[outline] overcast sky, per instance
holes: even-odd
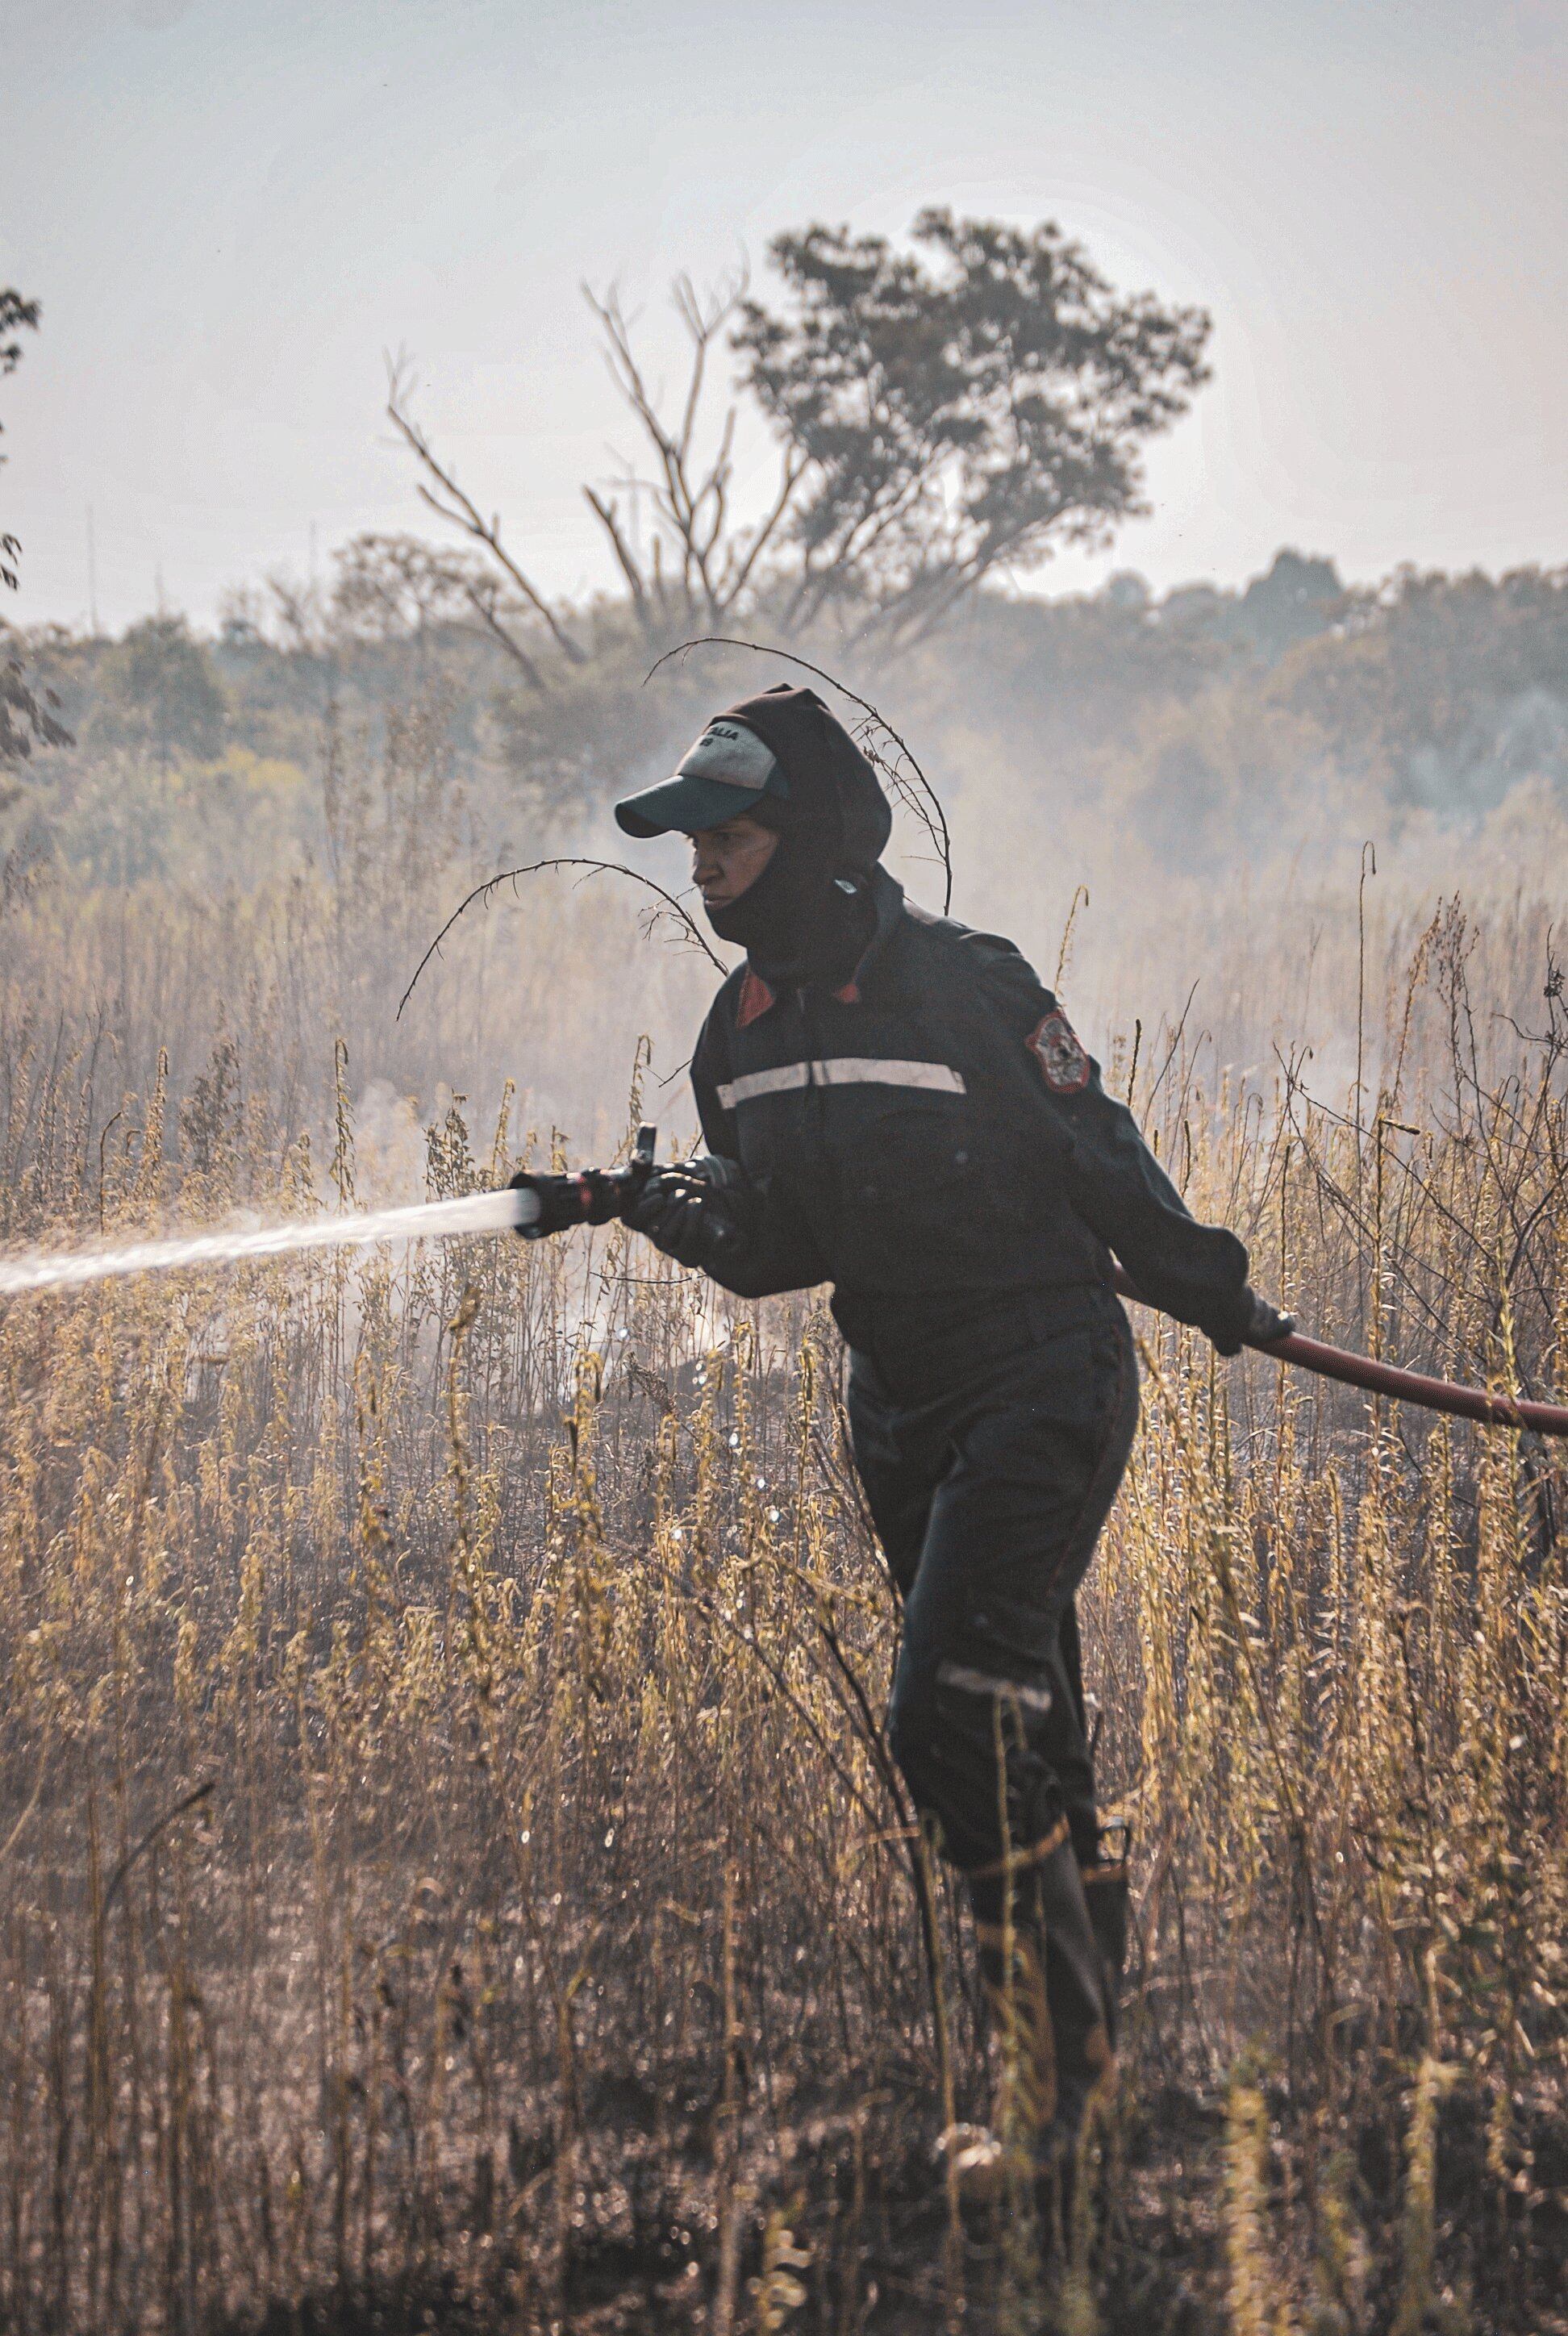
[[[815,217],[898,234],[924,203],[1067,228],[1118,281],[1212,309],[1215,380],[1149,466],[1154,516],[1127,527],[1108,557],[1064,559],[1035,573],[1030,589],[1082,589],[1132,566],[1163,587],[1197,575],[1238,582],[1289,542],[1368,579],[1400,563],[1491,568],[1567,560],[1568,4],[1553,0],[801,0],[763,8],[706,0],[0,0],[7,121],[0,169],[0,278],[44,302],[44,326],[1,394],[0,524],[24,540],[24,589],[5,612],[22,621],[86,617],[92,509],[99,617],[115,628],[162,600],[211,623],[223,589],[278,567],[303,573],[353,531],[424,527],[411,472],[380,418],[385,349],[416,356],[425,422],[546,589],[568,595],[610,579],[580,489],[629,448],[578,287],[618,281],[674,379],[663,287],[677,268],[711,280],[746,254],[761,278],[769,234]]]

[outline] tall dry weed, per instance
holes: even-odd
[[[940,2324],[1542,2331],[1563,2323],[1568,1623],[1560,1459],[1541,1443],[1371,1405],[1144,1318],[1145,1426],[1084,1607],[1107,1794],[1135,1823],[1138,1898],[1121,2107],[1090,2154],[1064,2253],[959,2222],[936,2140],[981,2111],[984,2066],[964,1918],[918,1842],[879,1735],[898,1619],[847,1457],[833,1330],[817,1299],[734,1308],[615,1229],[577,1241],[327,1257],[8,1302],[0,1322],[0,1651],[9,1689],[0,1743],[0,2318],[22,2331],[354,2324],[639,2325],[872,2330]],[[1258,1272],[1326,1334],[1470,1379],[1568,1394],[1568,1132],[1559,998],[1519,1037],[1518,916],[1505,948],[1451,909],[1419,931],[1364,1046],[1364,1089],[1327,1104],[1298,1056],[1225,1085],[1198,1030],[1128,1043],[1116,1072],[1196,1207],[1245,1231]],[[312,1035],[312,1151],[289,1024],[237,1017],[221,1054],[141,1051],[143,1083],[103,1077],[107,1037],[12,997],[1,1096],[7,1236],[67,1238],[179,1212],[314,1208],[359,1192],[373,1147],[328,1023]],[[424,1119],[430,1192],[472,1191],[550,1151],[501,1089],[482,1127],[459,1089]]]

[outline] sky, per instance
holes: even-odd
[[[422,422],[544,591],[570,598],[613,580],[581,486],[611,479],[634,443],[601,362],[581,286],[618,287],[657,378],[677,384],[681,354],[666,293],[677,270],[708,285],[745,263],[765,292],[769,236],[816,218],[899,237],[923,205],[1066,229],[1116,282],[1211,310],[1214,380],[1148,462],[1152,517],[1127,524],[1108,553],[1065,555],[1021,581],[1031,591],[1087,590],[1131,567],[1161,589],[1200,576],[1236,585],[1287,545],[1335,557],[1346,577],[1567,560],[1568,0],[792,0],[762,9],[712,0],[0,0],[8,122],[0,164],[0,280],[43,302],[44,324],[0,394],[0,527],[24,544],[15,621],[124,624],[161,605],[211,626],[227,590],[273,571],[328,575],[332,549],[359,530],[436,531],[382,414],[386,352],[410,355]],[[761,495],[773,457],[759,432],[745,442],[745,486]]]

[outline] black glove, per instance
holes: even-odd
[[[1209,1329],[1208,1334],[1221,1355],[1229,1358],[1238,1354],[1242,1345],[1269,1345],[1293,1332],[1297,1326],[1297,1318],[1278,1309],[1248,1284],[1239,1292],[1234,1318],[1223,1325]]]
[[[721,1265],[745,1238],[744,1192],[740,1170],[733,1163],[706,1156],[682,1163],[653,1170],[625,1214],[625,1222],[684,1266],[706,1270]]]

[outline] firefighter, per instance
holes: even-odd
[[[903,1607],[890,1716],[891,1745],[918,1809],[966,1878],[983,1971],[1042,2166],[1062,2165],[1113,2062],[1115,1995],[1125,1940],[1127,1866],[1100,1827],[1080,1675],[1075,1598],[1125,1468],[1139,1406],[1134,1349],[1112,1280],[1114,1254],[1153,1303],[1205,1332],[1224,1355],[1291,1324],[1249,1287],[1247,1251],[1232,1232],[1194,1221],[1049,991],[1010,942],[918,909],[881,863],[892,820],[873,768],[811,689],[781,684],[713,719],[670,778],[617,805],[619,826],[637,838],[685,832],[710,925],[747,954],[714,1000],[690,1067],[708,1156],[651,1174],[628,1218],[660,1250],[747,1299],[831,1281],[833,1311],[850,1351],[848,1408],[856,1463]]]

